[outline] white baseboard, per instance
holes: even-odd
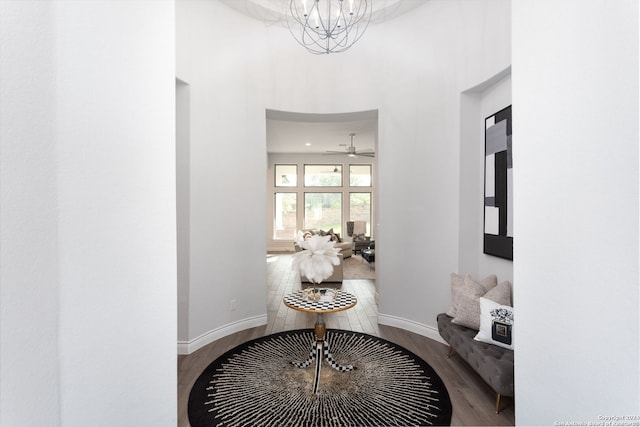
[[[207,332],[192,340],[188,341],[178,341],[178,355],[187,355],[192,353],[208,344],[231,334],[255,327],[262,326],[267,324],[267,316],[266,314],[237,321],[220,327]]]
[[[209,331],[190,341],[178,341],[178,354],[183,355],[188,355],[205,346],[215,341],[224,337],[243,330],[265,325],[267,324],[267,315],[262,315],[254,317],[240,320]],[[437,328],[400,317],[378,313],[378,323],[385,325],[399,328],[421,335],[439,342],[446,345],[446,343],[439,334]]]
[[[439,342],[443,344],[448,345],[444,339],[440,335],[437,329],[431,326],[422,324],[414,321],[390,315],[379,313],[378,316],[378,323],[381,324],[406,330],[426,337]]]

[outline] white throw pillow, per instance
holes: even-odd
[[[491,344],[512,350],[514,349],[513,320],[513,307],[499,304],[482,296],[479,300],[481,313],[480,320],[480,329],[474,340]]]

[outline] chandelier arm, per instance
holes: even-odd
[[[289,11],[287,15],[287,22],[290,32],[296,41],[310,52],[316,54],[325,54],[345,51],[361,38],[367,28],[371,18],[372,8],[370,4],[371,0],[290,0]],[[307,1],[312,1],[311,7],[307,9]],[[348,8],[343,1],[349,1]]]
[[[289,9],[290,13],[287,16],[287,22],[289,30],[291,34],[297,42],[311,53],[320,54],[324,53],[324,47],[307,34],[307,29],[311,27],[310,19],[312,14],[307,11],[300,14],[296,2],[293,0],[290,2]],[[300,34],[297,34],[295,30],[295,24],[299,25]],[[312,45],[315,45],[323,51],[317,51]],[[310,42],[306,42],[307,38],[311,40]],[[296,21],[293,23],[289,20]]]

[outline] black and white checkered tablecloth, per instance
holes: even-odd
[[[337,311],[348,308],[356,304],[357,300],[355,296],[349,293],[339,290],[335,291],[331,289],[326,292],[337,292],[336,298],[323,298],[317,301],[308,300],[305,296],[304,291],[299,291],[289,294],[284,297],[285,304],[293,308],[302,310],[323,312],[324,311]]]

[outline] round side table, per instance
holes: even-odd
[[[341,365],[336,363],[331,353],[329,344],[325,338],[326,329],[326,325],[324,321],[324,313],[343,311],[352,308],[357,304],[357,300],[355,296],[351,294],[340,290],[320,288],[321,289],[314,289],[315,293],[313,295],[319,299],[310,299],[308,293],[302,290],[286,295],[283,300],[284,304],[288,307],[300,311],[314,313],[316,314],[316,321],[314,329],[316,338],[316,342],[312,344],[312,348],[308,358],[303,362],[291,362],[296,366],[300,368],[307,368],[315,359],[316,363],[313,391],[316,395],[318,392],[320,375],[323,358],[327,360],[331,367],[341,372],[346,372],[355,369],[352,365]]]

